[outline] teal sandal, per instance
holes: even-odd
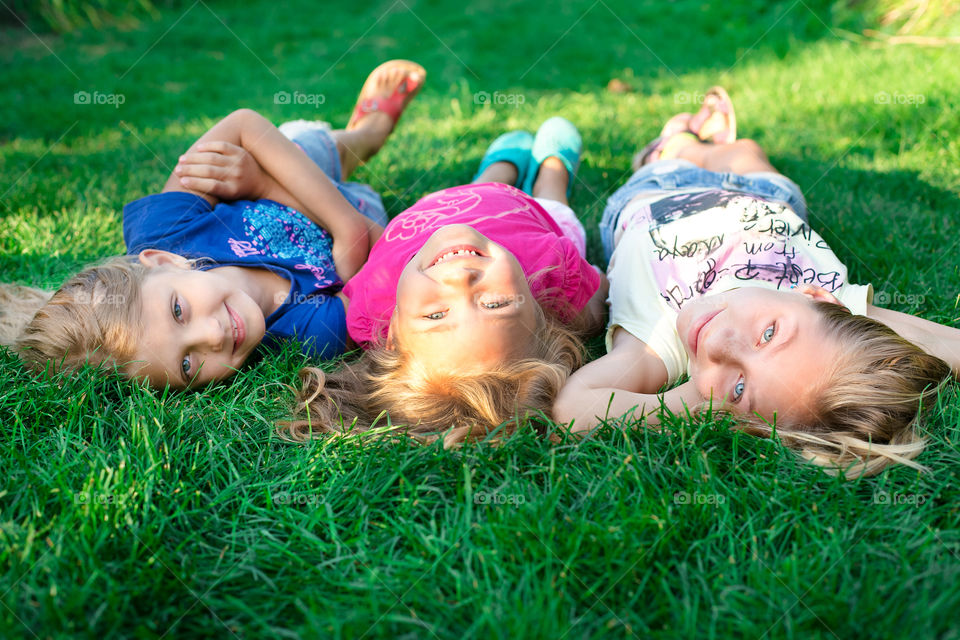
[[[579,166],[582,147],[582,138],[574,125],[564,118],[557,116],[549,119],[542,124],[536,134],[530,156],[530,165],[526,173],[526,179],[522,188],[525,193],[532,195],[532,189],[537,177],[541,165],[548,157],[558,157],[563,163],[569,174],[567,193],[568,198],[572,189],[573,179]]]
[[[489,166],[497,162],[509,162],[517,168],[518,176],[514,186],[520,187],[526,178],[526,173],[530,165],[530,155],[534,142],[534,138],[528,131],[516,130],[501,135],[492,142],[486,151],[482,159],[477,172],[472,181],[475,182]]]

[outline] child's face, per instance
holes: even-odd
[[[437,230],[404,268],[398,284],[396,306],[390,324],[390,340],[394,339],[422,365],[439,372],[461,372],[489,367],[510,358],[526,356],[529,352],[536,325],[535,304],[523,270],[513,254],[467,225],[448,225]]]
[[[722,398],[726,408],[737,414],[757,413],[771,421],[775,412],[783,419],[802,422],[810,417],[814,399],[830,366],[838,356],[838,344],[823,334],[821,317],[814,307],[814,301],[840,302],[830,294],[818,287],[807,286],[797,291],[776,291],[755,287],[746,287],[694,300],[683,308],[677,319],[677,328],[690,359],[691,378],[702,399],[713,399],[715,407]]]
[[[265,330],[264,313],[253,299],[228,279],[214,270],[200,271],[170,264],[153,270],[145,278],[141,289],[142,335],[134,363],[130,367],[131,375],[147,377],[151,386],[162,386],[168,383],[174,388],[196,387],[232,376],[262,340]]]

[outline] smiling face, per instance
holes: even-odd
[[[390,323],[389,336],[422,365],[433,371],[463,373],[490,367],[509,359],[525,357],[531,353],[537,321],[536,306],[522,268],[513,254],[467,225],[448,225],[437,230],[406,265],[398,282],[396,307]]]
[[[262,310],[251,297],[215,270],[201,271],[191,269],[186,262],[172,261],[152,270],[145,278],[141,288],[141,336],[133,363],[127,368],[131,376],[145,376],[153,387],[168,384],[174,388],[196,387],[232,376],[262,340],[265,330],[265,322]]]
[[[814,305],[817,300],[840,304],[832,295],[817,287],[805,287],[797,291],[776,291],[755,287],[746,287],[694,300],[683,308],[677,319],[677,329],[690,359],[691,379],[703,399],[725,400],[725,407],[736,414],[757,413],[771,421],[776,413],[782,419],[801,423],[810,418],[816,394],[840,352],[839,345],[823,333],[821,317]]]

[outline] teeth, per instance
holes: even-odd
[[[464,255],[471,255],[475,256],[479,255],[477,251],[462,249],[444,254],[438,258],[434,264],[439,264],[444,261],[451,258]]]

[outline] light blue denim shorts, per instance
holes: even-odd
[[[807,207],[799,186],[787,177],[773,172],[763,172],[743,174],[712,172],[701,168],[686,160],[670,159],[652,163],[641,168],[632,175],[630,179],[609,198],[599,225],[606,260],[609,261],[614,249],[614,234],[621,212],[637,196],[652,202],[669,195],[719,189],[743,193],[786,204],[803,220],[807,221]]]
[[[368,185],[360,183],[342,181],[342,168],[335,141],[330,133],[330,127],[325,123],[300,120],[284,123],[279,128],[282,133],[302,148],[305,152],[331,180],[348,202],[369,219],[383,226],[387,225],[387,216],[380,196]]]

